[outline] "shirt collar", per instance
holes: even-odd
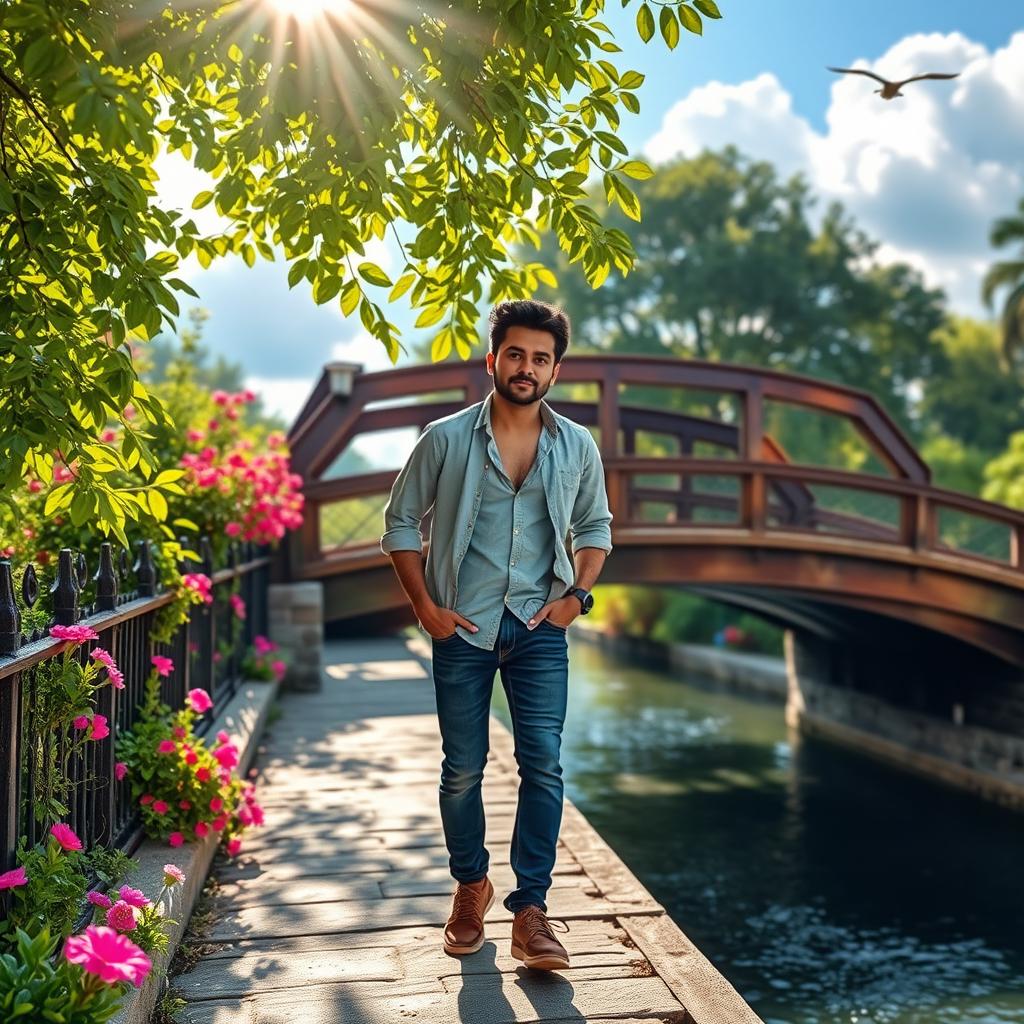
[[[488,433],[492,433],[491,428],[491,409],[494,392],[492,390],[482,402],[474,426],[474,430],[486,425]],[[541,417],[545,427],[555,437],[558,433],[557,421],[553,411],[545,400],[541,398],[540,403]]]

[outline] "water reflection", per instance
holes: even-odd
[[[665,674],[630,668],[580,641],[572,646],[570,705],[562,751],[567,793],[677,921],[769,1024],[942,1024],[1024,1022],[1024,892],[1019,880],[1024,818],[822,743],[800,739],[786,730],[781,707],[689,685]],[[495,712],[509,722],[501,687],[495,686]]]

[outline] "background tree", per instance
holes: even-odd
[[[1002,351],[1008,361],[1014,362],[1024,346],[1024,198],[1019,202],[1017,214],[996,220],[990,235],[990,243],[998,249],[1014,244],[1021,247],[1020,258],[995,262],[982,282],[982,296],[987,305],[993,306],[996,293],[1006,288],[1010,289],[1003,300],[1001,315]]]
[[[655,177],[638,185],[637,194],[645,212],[642,224],[632,233],[639,261],[628,278],[610,280],[596,291],[545,241],[541,258],[555,265],[561,282],[556,294],[573,319],[577,345],[594,350],[670,354],[790,370],[865,388],[878,396],[907,427],[914,426],[914,385],[938,373],[945,354],[930,336],[944,322],[943,293],[926,288],[917,272],[902,264],[880,265],[875,258],[876,246],[834,203],[818,218],[814,199],[801,176],[782,181],[771,164],[752,160],[731,147],[659,167]],[[607,223],[615,225],[622,215],[611,211]],[[613,192],[619,185],[607,179],[604,187]]]
[[[367,10],[355,0],[305,21],[289,16],[284,2],[179,4],[141,0],[130,7],[107,0],[8,0],[0,24],[0,492],[9,491],[27,469],[48,483],[55,457],[74,468],[72,486],[60,492],[50,511],[68,506],[74,523],[97,522],[124,537],[124,526],[150,506],[113,481],[136,466],[148,477],[157,470],[145,433],[167,419],[161,405],[138,380],[125,341],[130,331],[152,339],[179,313],[176,295],[192,291],[174,272],[179,261],[194,253],[202,265],[231,252],[249,262],[283,253],[293,287],[303,280],[317,302],[337,301],[397,358],[400,342],[382,304],[405,295],[420,312],[417,327],[438,327],[434,358],[455,349],[465,358],[476,339],[477,302],[530,293],[545,274],[539,263],[515,263],[508,248],[550,229],[594,285],[614,267],[625,274],[635,257],[625,233],[602,224],[581,185],[593,168],[618,181],[624,207],[639,215],[625,178],[646,168],[628,160],[617,134],[622,110],[637,112],[642,74],[615,65],[617,47],[600,18],[601,0],[539,6],[495,0],[439,0]],[[193,221],[161,209],[154,200],[154,160],[162,149],[178,151],[215,181],[192,205],[214,205],[223,226],[204,236]],[[682,28],[699,33],[702,18],[719,16],[713,0],[678,0],[659,9],[661,35],[674,48]],[[403,267],[396,282],[365,257],[365,244],[390,234],[401,246]],[[652,9],[643,2],[636,25],[645,41],[654,35]],[[119,447],[97,440],[110,421],[121,421]],[[130,404],[138,416],[130,423],[122,412]]]

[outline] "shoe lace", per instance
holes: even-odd
[[[556,939],[553,925],[558,924],[565,927],[557,929],[563,933],[568,933],[570,928],[567,922],[561,919],[554,919],[548,918],[545,912],[538,907],[531,905],[521,911],[523,923],[531,935],[538,930],[542,931],[552,938]]]
[[[458,884],[454,898],[453,914],[457,917],[470,916],[477,912],[477,908],[479,893],[463,884]]]

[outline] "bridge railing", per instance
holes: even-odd
[[[551,400],[560,411],[592,431],[601,451],[615,534],[641,530],[735,530],[754,538],[787,536],[790,543],[812,547],[840,539],[911,551],[916,557],[958,558],[971,565],[1022,569],[1024,514],[929,485],[929,468],[877,401],[865,392],[793,375],[737,366],[633,356],[576,356],[565,362],[558,381],[563,393]],[[333,396],[323,378],[292,431],[293,461],[306,478],[307,523],[291,550],[291,573],[298,578],[329,574],[377,556],[384,508],[398,468],[332,477],[331,466],[357,437],[371,441],[384,431],[415,430],[482,397],[490,381],[480,363],[408,367],[398,371],[356,375],[346,397]],[[829,427],[840,422],[864,447],[859,457],[872,473],[801,462],[766,430],[766,422],[779,423],[779,411],[805,410]],[[654,393],[674,407],[646,407],[636,402]],[[647,455],[656,438],[662,438],[663,454]],[[694,396],[702,396],[704,414],[695,414]]]
[[[228,565],[214,570],[207,543],[199,547],[205,564],[193,567],[210,578],[213,603],[193,606],[189,620],[177,630],[169,643],[157,643],[152,636],[159,612],[175,598],[159,585],[148,542],[140,542],[134,567],[124,551],[115,559],[109,544],[103,544],[99,568],[91,580],[84,557],[64,548],[52,578],[52,614],[44,625],[22,630],[21,611],[16,603],[11,561],[0,559],[0,873],[12,865],[19,837],[25,836],[30,846],[41,838],[42,823],[36,812],[37,788],[42,785],[48,763],[64,764],[72,739],[67,730],[47,729],[37,714],[41,670],[67,645],[48,636],[51,625],[90,625],[99,639],[80,645],[75,655],[83,661],[96,646],[110,653],[124,676],[124,690],[106,684],[98,691],[96,711],[109,722],[110,736],[87,743],[82,759],[69,759],[70,790],[64,822],[72,827],[85,846],[104,845],[132,852],[142,838],[141,821],[129,800],[129,786],[114,777],[116,735],[136,724],[153,654],[171,658],[174,668],[161,682],[161,700],[180,709],[190,688],[203,687],[218,708],[235,693],[242,680],[242,663],[256,636],[267,629],[267,584],[271,558],[249,543],[232,547]],[[22,607],[31,615],[40,590],[34,565],[19,568]],[[196,723],[196,733],[203,736],[214,716],[208,715]],[[237,602],[229,599],[235,593],[244,604],[244,619]]]

